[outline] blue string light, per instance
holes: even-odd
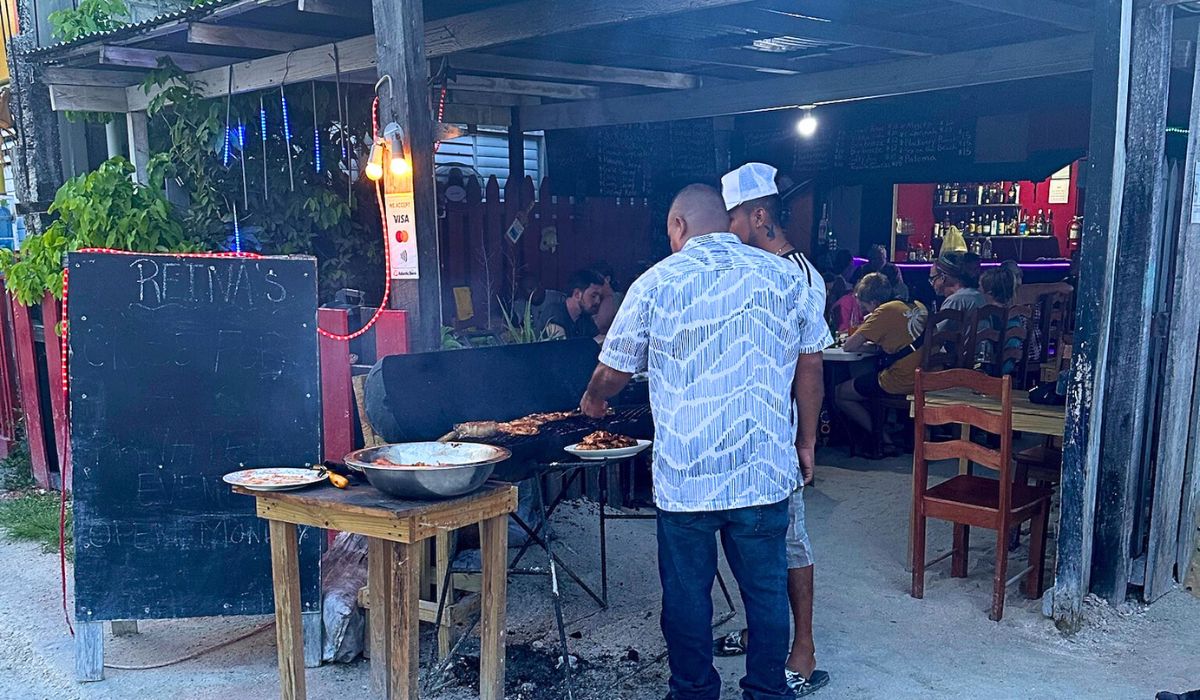
[[[234,208],[234,219],[233,219],[235,243],[235,250],[238,254],[242,252],[242,246],[239,222],[238,222],[236,206]]]
[[[260,125],[262,138],[265,144],[268,135],[267,128],[267,114],[264,106],[262,106],[260,101]]]
[[[225,131],[224,147],[223,152],[223,165],[228,168],[231,156],[231,128],[227,125]]]
[[[322,159],[321,144],[320,131],[319,127],[314,127],[314,144],[315,166],[316,170],[318,173],[322,172]]]
[[[285,139],[290,146],[292,135],[290,128],[290,121],[286,97],[281,88],[281,105],[282,109],[283,131]]]

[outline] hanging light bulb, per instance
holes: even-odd
[[[389,169],[392,175],[400,177],[409,175],[413,169],[405,156],[402,140],[403,130],[397,123],[391,122],[385,127],[383,135],[386,140],[390,158]]]
[[[373,181],[378,181],[383,177],[384,173],[383,165],[384,157],[384,149],[382,139],[376,139],[372,144],[368,161],[365,169],[365,173],[368,178]]]
[[[819,124],[813,113],[814,105],[802,107],[802,115],[796,124],[796,129],[799,135],[806,138],[812,137],[815,133]]]

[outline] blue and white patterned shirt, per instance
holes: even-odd
[[[631,286],[605,340],[599,361],[615,370],[631,373],[647,370],[655,425],[653,465],[656,504],[665,511],[684,512],[715,511],[775,503],[788,497],[797,486],[796,415],[792,398],[792,384],[799,354],[822,351],[831,341],[820,296],[795,263],[742,243],[733,233],[715,233],[690,239],[681,251],[655,265]]]

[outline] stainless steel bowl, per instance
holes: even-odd
[[[358,450],[346,456],[344,460],[348,466],[364,473],[371,484],[384,493],[404,499],[431,500],[451,498],[471,493],[481,487],[493,472],[494,465],[511,457],[509,450],[491,445],[455,442],[417,442],[384,445]],[[372,463],[381,458],[396,466],[384,466]]]

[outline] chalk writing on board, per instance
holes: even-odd
[[[167,305],[208,303],[239,304],[252,309],[257,302],[281,303],[287,299],[287,290],[278,280],[278,274],[271,268],[261,269],[258,261],[239,261],[235,264],[221,268],[207,262],[190,262],[183,259],[177,262],[161,262],[148,258],[138,258],[129,264],[136,272],[136,306],[152,310]]]

